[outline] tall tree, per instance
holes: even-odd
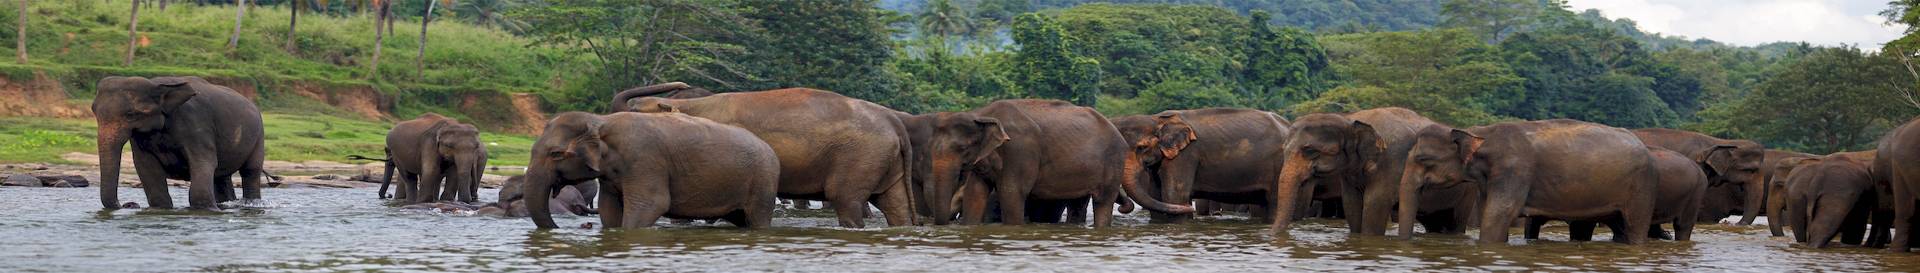
[[[970,28],[970,17],[948,0],[931,0],[918,15],[920,27],[923,32],[932,34],[944,38],[955,34],[968,32]]]
[[[428,38],[427,39],[428,28],[434,9],[439,2],[452,0],[428,0],[426,4],[427,6],[422,15],[422,24],[419,39],[419,47],[416,58],[416,79],[423,79],[425,70],[424,63],[424,54],[426,50]]]
[[[1263,109],[1278,109],[1294,102],[1310,99],[1331,87],[1334,76],[1326,53],[1313,34],[1294,28],[1275,29],[1269,24],[1270,16],[1264,11],[1254,11],[1249,22],[1253,30],[1245,48],[1247,68],[1241,73],[1245,98],[1251,100],[1247,105]]]
[[[376,15],[375,22],[373,26],[376,33],[376,38],[374,42],[374,49],[371,57],[369,77],[377,79],[380,75],[378,69],[385,37],[388,31],[383,31],[383,24],[391,20],[388,7],[391,0],[374,0],[373,2]]]
[[[1442,19],[1441,26],[1469,28],[1479,32],[1488,43],[1496,43],[1503,40],[1519,27],[1532,24],[1540,14],[1548,8],[1564,8],[1564,0],[1450,0],[1442,5]]]
[[[749,82],[756,80],[744,57],[749,51],[743,44],[751,33],[758,32],[751,20],[740,15],[740,8],[731,2],[672,0],[573,0],[544,2],[540,5],[529,5],[508,14],[527,22],[526,34],[535,44],[554,47],[591,57],[593,80],[564,88],[562,98],[555,100],[558,109],[589,111],[604,110],[612,93],[607,91],[664,82],[681,81],[708,88],[737,90],[753,88]]]
[[[1087,80],[1084,74],[1098,75],[1098,72],[1090,71],[1089,66],[1097,68],[1099,62],[1076,57],[1072,50],[1074,41],[1060,24],[1044,15],[1029,13],[1016,17],[1012,29],[1015,42],[1020,45],[1014,57],[1016,76],[1020,80],[1022,88],[1039,97],[1071,101],[1078,105],[1093,106],[1096,102],[1097,88],[1092,87],[1097,80]]]
[[[20,0],[18,3],[18,15],[16,44],[17,58],[18,64],[26,64],[28,60],[26,45],[26,34],[28,21],[28,17],[29,0]]]
[[[1863,52],[1857,48],[1841,47],[1837,48],[1821,48],[1783,68],[1756,88],[1753,93],[1734,103],[1718,105],[1701,113],[1709,119],[1723,120],[1728,128],[1722,130],[1735,136],[1764,140],[1769,147],[1797,148],[1802,151],[1820,153],[1866,149],[1887,129],[1907,120],[1920,112],[1900,101],[1891,98],[1916,87],[1915,83],[1900,76],[1902,68],[1893,58]]]
[[[298,49],[296,40],[297,36],[296,35],[300,11],[304,6],[308,5],[307,0],[293,0],[288,2],[291,7],[289,29],[286,35],[285,42],[286,40],[285,50],[291,53],[297,53]]]
[[[141,4],[141,0],[131,0],[132,7],[130,12],[129,29],[129,41],[125,57],[123,62],[123,66],[132,66],[134,62],[134,58],[138,43],[139,37],[137,31],[139,8]]]
[[[1901,25],[1905,26],[1902,37],[1884,44],[1882,51],[1888,55],[1897,58],[1904,67],[1909,80],[1920,83],[1920,63],[1916,63],[1916,57],[1920,57],[1920,11],[1920,0],[1894,0],[1888,2],[1889,8],[1879,13],[1887,18],[1888,23]],[[1900,97],[1911,107],[1920,108],[1920,90],[1910,89],[1902,89]]]
[[[236,14],[234,28],[229,40],[226,50],[231,54],[237,48],[237,44],[241,33],[243,20],[248,6],[246,0],[238,0],[236,3]]]
[[[744,0],[740,3],[749,11],[743,15],[758,22],[766,30],[753,45],[755,67],[763,68],[756,74],[766,78],[758,86],[762,88],[793,87],[812,87],[834,91],[853,97],[885,104],[897,95],[899,79],[884,67],[893,56],[893,44],[881,10],[870,0]]]

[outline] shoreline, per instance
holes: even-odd
[[[265,188],[327,188],[344,189],[378,187],[384,164],[380,162],[363,163],[359,164],[323,161],[294,162],[267,160],[264,167],[270,178],[265,181]],[[97,155],[77,152],[61,155],[62,159],[73,163],[22,163],[0,164],[0,182],[0,187],[94,187],[100,179]],[[480,186],[484,188],[498,188],[509,176],[498,174],[513,174],[524,173],[526,166],[488,166],[488,173],[483,176]],[[120,185],[124,187],[139,187],[139,182],[130,156],[123,159]],[[175,187],[186,187],[188,181],[168,180],[169,185]],[[30,185],[29,177],[40,181],[39,185]]]

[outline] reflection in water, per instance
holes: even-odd
[[[1784,271],[1809,268],[1844,271],[1888,271],[1920,267],[1920,255],[1883,253],[1865,248],[1806,249],[1781,238],[1766,238],[1764,227],[1707,226],[1696,233],[1694,242],[1655,242],[1645,246],[1565,242],[1564,228],[1547,230],[1540,241],[1513,240],[1511,245],[1475,245],[1467,235],[1422,235],[1411,241],[1374,237],[1349,237],[1339,221],[1308,220],[1282,238],[1267,234],[1264,226],[1239,217],[1211,219],[1188,225],[1146,225],[1144,215],[1121,215],[1118,228],[1096,229],[1064,225],[844,229],[825,211],[782,212],[771,229],[741,231],[724,224],[669,225],[659,229],[608,231],[576,229],[534,230],[531,221],[395,209],[369,197],[365,190],[283,189],[269,191],[267,202],[223,213],[139,209],[100,212],[95,189],[5,188],[0,195],[0,265],[0,272],[355,271],[372,269],[438,271],[542,271],[549,270],[626,271],[890,271],[908,269],[940,271],[1137,271],[1160,270],[1205,271],[1272,270],[1503,270]],[[560,217],[561,227],[599,221],[590,217]],[[137,192],[123,191],[122,199],[145,202]],[[869,226],[884,226],[878,217],[869,220]]]

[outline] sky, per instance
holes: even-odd
[[[1575,12],[1598,8],[1607,18],[1629,18],[1645,31],[1696,38],[1705,38],[1726,43],[1749,46],[1778,41],[1806,42],[1818,45],[1852,44],[1865,49],[1876,49],[1886,42],[1900,37],[1903,27],[1886,25],[1884,17],[1877,14],[1888,6],[1885,0],[1571,0],[1567,2]]]

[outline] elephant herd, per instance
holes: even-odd
[[[1920,119],[1894,129],[1871,151],[1814,155],[1767,149],[1758,143],[1671,129],[1625,129],[1575,120],[1514,121],[1467,128],[1450,127],[1403,108],[1308,114],[1293,120],[1260,110],[1221,108],[1165,111],[1158,114],[1109,118],[1092,109],[1057,100],[1001,100],[971,111],[911,114],[823,90],[799,88],[719,94],[678,82],[636,88],[616,93],[608,115],[568,112],[554,116],[533,146],[527,173],[508,183],[495,209],[504,214],[531,216],[539,228],[555,228],[552,213],[598,214],[605,228],[647,227],[659,219],[725,221],[744,228],[770,227],[776,199],[819,200],[834,209],[842,227],[862,228],[869,205],[879,209],[889,226],[1086,221],[1090,209],[1094,227],[1110,226],[1116,210],[1129,214],[1136,204],[1151,211],[1153,223],[1183,223],[1218,206],[1245,205],[1255,218],[1284,233],[1295,220],[1308,217],[1344,218],[1351,233],[1381,237],[1397,225],[1397,237],[1411,237],[1419,225],[1428,233],[1460,234],[1476,228],[1483,243],[1504,243],[1515,226],[1533,239],[1546,221],[1566,221],[1572,240],[1591,240],[1595,226],[1606,225],[1619,243],[1641,243],[1653,239],[1690,240],[1693,226],[1739,213],[1742,226],[1765,213],[1772,233],[1822,248],[1837,235],[1842,243],[1907,250],[1920,194]],[[152,207],[172,208],[163,179],[188,180],[192,208],[212,209],[235,198],[231,177],[240,174],[245,200],[258,200],[265,150],[259,109],[235,91],[192,77],[111,77],[101,80],[95,104],[103,179],[116,182],[123,145],[132,142],[135,168]],[[473,203],[487,154],[475,126],[431,113],[396,125],[387,138],[387,181],[400,180],[394,196],[408,203]],[[116,183],[102,183],[102,205],[119,209]],[[1659,225],[1672,224],[1671,236]]]

